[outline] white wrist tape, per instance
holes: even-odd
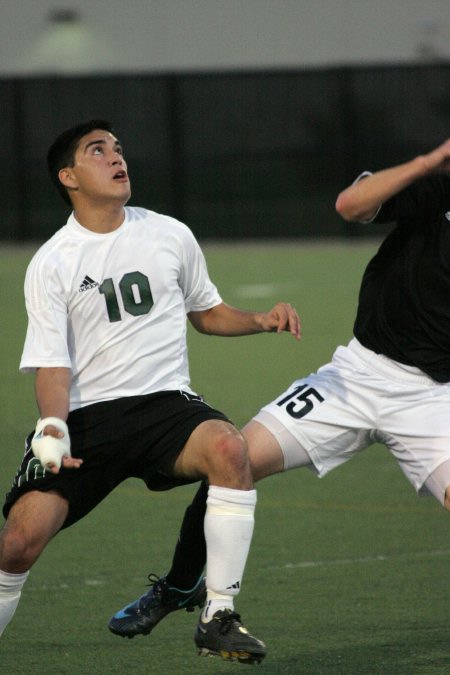
[[[49,464],[53,464],[60,469],[63,456],[70,456],[70,439],[67,425],[62,419],[55,417],[48,417],[37,421],[35,432],[31,445],[34,454],[39,460],[44,468],[48,468]],[[55,427],[65,435],[61,438],[57,438],[48,435],[44,435],[44,428],[50,425]]]

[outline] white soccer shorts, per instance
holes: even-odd
[[[337,347],[331,362],[307,377],[297,380],[279,397],[262,409],[253,419],[269,429],[281,444],[286,470],[305,465],[305,449],[308,454],[314,470],[320,477],[347,461],[357,453],[374,443],[382,443],[388,448],[417,492],[428,494],[430,490],[423,484],[438,467],[442,467],[440,481],[439,495],[432,491],[443,504],[445,487],[450,484],[450,384],[438,384],[417,369],[402,365],[363,347],[355,338],[345,347]]]

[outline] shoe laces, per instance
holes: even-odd
[[[220,634],[225,634],[229,632],[232,628],[235,622],[241,624],[240,615],[234,611],[230,611],[225,614],[219,618],[214,619],[219,622],[220,626],[219,630]]]
[[[164,582],[164,578],[159,577],[158,575],[154,573],[150,573],[147,578],[149,583],[145,585],[149,586],[153,586],[159,582]]]
[[[159,596],[163,595],[167,588],[167,584],[164,577],[160,577],[154,573],[150,573],[147,578],[149,583],[145,585],[153,588],[153,594]]]

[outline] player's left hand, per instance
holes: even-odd
[[[262,324],[265,331],[270,332],[275,332],[279,333],[284,332],[290,332],[297,340],[301,340],[301,320],[296,310],[292,307],[290,303],[278,302],[270,311],[263,315],[262,320]]]

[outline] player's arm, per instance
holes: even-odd
[[[71,371],[67,368],[37,368],[35,379],[35,393],[40,415],[32,445],[33,450],[45,467],[53,473],[59,473],[60,464],[66,468],[79,468],[83,460],[71,457],[70,452],[70,441],[66,422],[69,411],[69,396],[71,377]]]
[[[419,156],[405,163],[369,175],[351,185],[339,194],[336,203],[336,210],[346,221],[369,221],[374,217],[381,204],[417,180],[431,173],[450,171],[450,139],[426,155]]]
[[[65,421],[67,419],[69,411],[69,396],[71,377],[71,372],[69,368],[53,367],[41,367],[36,369],[35,384],[35,388],[36,398],[41,418],[52,417],[57,417]]]
[[[279,302],[268,312],[252,312],[238,309],[225,303],[221,303],[208,310],[189,312],[188,317],[192,324],[199,332],[212,335],[227,336],[240,336],[266,332],[275,332],[280,333],[285,331],[289,332],[298,340],[301,336],[301,322],[296,310],[288,303]]]

